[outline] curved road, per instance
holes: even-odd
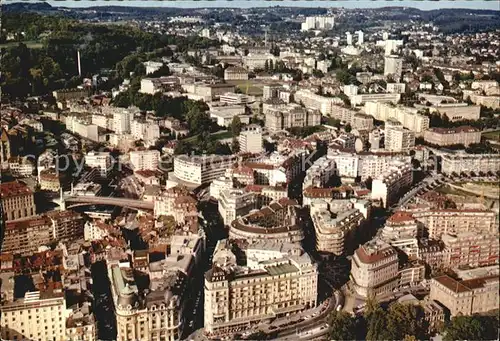
[[[118,206],[132,208],[147,210],[154,210],[154,202],[146,201],[137,199],[133,199],[113,197],[75,196],[71,196],[67,197],[64,197],[64,202],[97,204]]]

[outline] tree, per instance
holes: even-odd
[[[233,138],[231,146],[232,153],[235,154],[239,152],[240,151],[240,147],[239,140],[235,138]]]
[[[444,333],[444,341],[461,340],[493,340],[498,338],[498,316],[484,316],[474,315],[472,316],[459,316],[453,317],[449,323],[445,326]]]
[[[344,311],[333,311],[328,320],[329,326],[329,335],[330,339],[337,340],[352,340],[356,339],[356,322],[354,318],[348,313]]]
[[[234,116],[231,125],[231,132],[233,137],[237,137],[240,133],[242,128],[242,125],[241,120],[238,115]]]
[[[176,145],[174,150],[174,154],[176,155],[187,154],[187,155],[191,154],[192,150],[192,147],[190,143],[182,140],[179,140]]]
[[[167,76],[171,75],[170,69],[169,69],[168,65],[164,64],[157,70],[149,75],[148,77],[154,78],[157,77]]]
[[[312,73],[314,77],[318,78],[322,78],[324,77],[324,73],[321,70],[315,69]]]
[[[352,128],[350,124],[348,123],[347,123],[344,129],[346,131],[344,132],[350,133],[352,130]]]
[[[269,70],[269,62],[267,59],[265,62],[264,69],[266,72]]]
[[[274,62],[271,58],[271,60],[269,60],[269,71],[274,71]]]

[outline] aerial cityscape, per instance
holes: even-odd
[[[499,340],[500,288],[500,9],[485,1],[444,3],[427,1],[377,2],[246,2],[168,2],[11,2],[1,5],[0,226],[0,340],[58,341],[361,340]]]

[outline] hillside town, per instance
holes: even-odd
[[[69,341],[128,340],[487,340],[498,339],[500,168],[500,12],[480,8],[476,10],[461,9],[422,11],[413,8],[387,7],[364,9],[291,7],[160,9],[119,6],[68,8],[41,3],[10,3],[3,6],[0,47],[2,51],[0,141],[0,238],[0,339],[5,340]]]

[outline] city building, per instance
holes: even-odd
[[[481,131],[475,128],[468,126],[462,126],[455,128],[431,128],[424,132],[424,137],[425,141],[431,144],[439,146],[447,146],[451,145],[462,144],[467,147],[471,144],[480,143],[481,139]]]
[[[27,185],[19,182],[8,182],[0,184],[0,193],[3,215],[6,221],[32,217],[36,214],[36,209],[34,201],[34,195],[31,189],[29,189]]]
[[[79,99],[85,98],[89,96],[89,92],[87,89],[79,88],[75,88],[71,89],[64,89],[56,90],[52,92],[53,97],[58,101],[62,101],[81,100]]]
[[[378,102],[374,102],[366,101],[364,108],[364,112],[369,115],[373,116],[376,120],[386,121],[392,118],[402,123],[403,127],[415,132],[417,136],[422,136],[427,129],[429,129],[430,119],[425,115],[418,114],[416,108],[410,108],[390,105],[390,104]]]
[[[248,125],[244,127],[240,133],[239,138],[239,142],[240,152],[247,153],[257,154],[262,152],[263,150],[262,128],[258,125],[252,124],[253,125]]]
[[[420,236],[422,235],[423,229],[411,214],[407,212],[398,211],[388,218],[378,237],[397,249],[400,250],[410,257],[417,259],[419,252],[419,246],[418,241]]]
[[[35,171],[35,166],[33,162],[27,157],[14,156],[8,159],[8,167],[12,176],[17,177],[28,177],[32,176]]]
[[[144,150],[140,151],[133,151],[129,152],[130,158],[130,163],[134,171],[147,170],[157,170],[159,165],[160,159],[160,152],[157,150]]]
[[[372,191],[371,196],[372,200],[380,200],[383,207],[389,207],[396,203],[401,193],[409,188],[413,181],[413,167],[408,164],[402,163],[398,166],[395,164],[386,172],[377,178],[374,178],[372,184]]]
[[[441,153],[441,169],[442,173],[447,174],[457,173],[456,174],[475,172],[473,173],[498,173],[500,169],[500,156],[497,154],[471,154],[445,153]]]
[[[113,166],[112,163],[112,158],[110,152],[97,152],[93,151],[89,152],[85,155],[85,164],[90,167],[99,169],[101,178],[106,179],[111,171]]]
[[[36,252],[40,246],[46,245],[53,241],[53,225],[51,220],[46,216],[36,216],[32,218],[8,222],[6,223],[4,237],[2,245],[2,252],[12,252],[24,254]]]
[[[306,309],[315,307],[317,302],[317,295],[318,269],[310,257],[302,250],[298,252],[296,247],[287,247],[282,244],[266,242],[249,247],[246,251],[247,266],[238,265],[230,241],[221,239],[216,246],[213,257],[213,267],[205,274],[204,328],[209,335],[221,335],[233,332],[241,328],[245,329],[250,325],[259,323],[263,320],[294,314]]]
[[[29,291],[25,293],[23,298],[19,298],[6,302],[2,302],[1,308],[2,316],[0,320],[0,333],[2,340],[22,340],[65,341],[69,340],[66,334],[66,318],[68,314],[66,307],[66,299],[60,282],[56,282],[57,286],[37,291]]]
[[[324,253],[330,253],[337,256],[340,256],[353,245],[356,230],[364,223],[365,219],[362,210],[368,204],[362,201],[358,202],[352,202],[344,199],[345,205],[339,205],[339,201],[331,205],[322,200],[314,200],[310,205],[311,218],[314,226],[316,238],[316,251]],[[361,205],[361,210],[357,207]]]
[[[333,111],[333,105],[342,103],[341,101],[339,102],[338,98],[330,97],[326,97],[319,95],[308,89],[302,89],[297,91],[294,95],[294,99],[296,103],[301,103],[307,108],[319,110],[322,115],[331,116]]]
[[[245,95],[247,94],[238,93],[226,92],[228,93],[221,94],[219,100],[221,104],[226,105],[234,106],[237,105],[247,105],[255,100],[252,96]]]
[[[232,168],[233,166],[238,160],[237,155],[231,155],[227,156],[219,155],[191,156],[185,155],[179,155],[174,157],[174,174],[176,178],[185,182],[200,185],[204,183],[207,183],[224,175],[227,169]]]
[[[54,192],[58,192],[66,187],[67,187],[68,181],[67,177],[65,173],[59,172],[52,168],[41,170],[38,176],[38,181],[41,190]]]
[[[473,209],[426,209],[412,212],[413,217],[424,225],[430,238],[436,239],[440,239],[443,234],[458,234],[466,232],[470,232],[486,234],[491,234],[497,231],[496,218],[495,212],[489,210]]]
[[[388,244],[378,239],[375,239],[357,248],[353,256],[351,262],[351,270],[350,279],[353,290],[359,295],[363,297],[369,297],[371,294],[377,296],[392,292],[394,288],[398,285],[398,256],[396,250]]]
[[[232,239],[245,239],[249,241],[268,240],[274,240],[280,242],[300,242],[304,237],[302,229],[298,223],[296,208],[297,202],[291,199],[285,198],[264,207],[257,211],[253,211],[246,215],[237,217],[230,223],[229,236]]]
[[[499,298],[499,280],[498,275],[462,280],[458,280],[446,275],[432,278],[430,288],[430,298],[445,306],[450,312],[451,316],[464,315],[471,315],[477,313],[483,313],[497,309],[500,303]]]
[[[328,30],[332,29],[335,23],[335,18],[332,16],[313,16],[311,17],[307,17],[305,18],[305,22],[301,24],[301,30],[303,31],[314,30]]]
[[[445,234],[441,236],[444,245],[443,258],[444,266],[450,268],[463,267],[461,266],[480,267],[494,265],[499,263],[499,251],[498,234],[494,234],[471,232],[463,232],[455,235]]]
[[[124,109],[117,111],[113,112],[113,129],[116,134],[125,134],[130,133],[131,129],[131,123],[134,118],[134,113],[126,109]]]
[[[385,150],[393,152],[408,152],[414,147],[415,143],[415,132],[405,129],[400,122],[392,119],[386,120],[385,129]]]
[[[359,106],[364,104],[367,102],[388,103],[397,104],[401,98],[401,94],[397,93],[366,93],[364,94],[359,94],[351,97],[350,100],[352,106]],[[365,113],[369,114],[368,112]]]
[[[137,140],[142,140],[148,144],[153,145],[160,137],[160,127],[158,122],[142,120],[135,119],[131,121],[131,135]]]
[[[355,113],[357,114],[353,115],[352,119],[350,120],[352,128],[357,130],[360,131],[372,131],[374,127],[373,118],[372,116],[360,113]]]
[[[386,89],[388,93],[395,93],[402,94],[406,92],[406,83],[387,83]]]
[[[303,181],[303,188],[306,188],[310,186],[318,188],[328,187],[329,183],[333,180],[332,179],[338,174],[335,161],[331,156],[327,155],[319,158],[306,170],[306,174]]]
[[[219,212],[225,225],[230,225],[232,221],[238,217],[247,215],[251,210],[257,209],[257,196],[255,193],[249,192],[243,190],[235,189],[228,189],[220,191],[220,197],[218,207]]]
[[[224,80],[248,80],[248,71],[242,67],[234,66],[233,67],[229,67],[224,70]]]
[[[402,73],[403,59],[398,56],[392,55],[390,56],[385,56],[384,61],[385,61],[384,66],[384,76],[389,76],[394,77],[394,80],[399,81],[400,78]]]
[[[321,124],[321,114],[318,110],[312,109],[306,109],[296,104],[289,104],[284,107],[278,107],[268,108],[265,112],[265,125],[268,130],[272,132],[276,132],[282,130],[295,127],[299,127],[316,126]]]
[[[163,65],[163,63],[161,62],[147,61],[142,64],[145,66],[146,71],[146,75],[152,74],[153,73],[159,70]]]
[[[469,105],[466,103],[442,103],[429,107],[431,113],[437,112],[442,116],[446,115],[451,122],[459,121],[464,120],[478,120],[480,117],[480,105]]]

